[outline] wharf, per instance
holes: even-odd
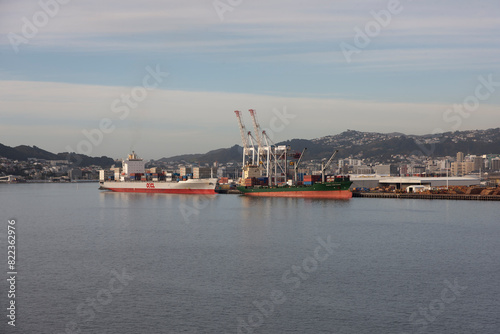
[[[353,192],[353,197],[362,198],[388,198],[411,199],[429,199],[452,200],[468,200],[491,201],[500,201],[500,196],[488,195],[481,196],[481,195],[454,194],[429,194],[407,193],[400,194],[396,193],[365,193]]]

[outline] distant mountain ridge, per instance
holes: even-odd
[[[463,152],[466,154],[477,154],[500,153],[500,128],[491,128],[493,129],[481,130],[458,131],[434,134],[418,135],[407,135],[399,133],[393,133],[387,134],[379,133],[363,132],[351,130],[346,131],[338,135],[324,137],[313,140],[314,144],[326,147],[339,147],[339,156],[350,156],[362,158],[372,158],[373,160],[384,161],[391,160],[393,156],[400,155],[410,155],[436,157],[441,156],[455,156],[457,152]]]
[[[381,162],[394,160],[394,156],[401,155],[410,155],[436,157],[441,156],[454,156],[460,151],[466,154],[477,154],[500,153],[500,127],[491,129],[449,132],[437,134],[417,135],[407,135],[397,132],[389,133],[365,132],[348,130],[336,135],[332,135],[314,139],[293,139],[277,143],[281,145],[290,145],[293,150],[299,152],[307,146],[306,160],[329,158],[335,149],[339,149],[338,157],[350,157],[361,158]],[[182,155],[160,159],[160,161],[167,162],[204,163],[217,161],[221,163],[226,163],[232,161],[237,162],[241,161],[242,147],[236,145],[230,148],[224,148],[211,151],[204,154],[198,154]]]
[[[66,152],[55,154],[37,147],[38,146],[32,146],[22,145],[14,147],[10,147],[2,144],[0,144],[0,157],[4,157],[13,160],[26,161],[30,158],[33,158],[49,160],[68,160],[74,164],[81,167],[86,167],[91,165],[95,165],[105,167],[109,167],[115,163],[114,159],[105,156],[99,157],[91,157],[86,155]]]
[[[204,154],[193,154],[179,155],[167,158],[163,158],[156,161],[165,162],[170,162],[203,163],[216,162],[214,161],[225,163],[233,161],[238,162],[242,160],[243,149],[240,145],[235,145],[229,148],[223,148],[210,151]]]
[[[455,131],[437,134],[417,135],[407,135],[397,132],[389,133],[365,132],[348,130],[336,135],[332,135],[314,139],[293,139],[277,143],[279,145],[290,145],[293,150],[299,152],[304,148],[308,148],[305,159],[310,160],[328,158],[335,149],[339,149],[338,158],[353,157],[382,162],[392,161],[397,155],[410,155],[436,157],[441,156],[455,156],[458,151],[467,154],[479,154],[500,153],[500,127],[484,130]],[[36,147],[23,145],[15,147],[11,147],[0,144],[0,157],[5,157],[9,159],[26,161],[29,157],[50,160],[70,160],[83,167],[91,165],[99,165],[103,167],[109,167],[115,163],[113,159],[105,156],[99,157],[91,157],[80,154],[59,153],[55,154]],[[172,163],[210,163],[216,161],[220,163],[241,162],[243,148],[237,144],[231,147],[212,150],[206,153],[178,155],[157,160],[161,162]]]

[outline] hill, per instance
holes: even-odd
[[[408,156],[412,155],[419,156],[427,156],[433,158],[447,156],[455,156],[457,152],[463,152],[466,154],[477,154],[500,153],[500,128],[493,129],[448,132],[436,134],[418,135],[406,135],[398,133],[385,134],[381,133],[362,132],[349,130],[337,135],[324,137],[313,140],[314,144],[329,148],[339,147],[339,156],[346,157],[350,156],[378,161],[390,161],[396,156]]]
[[[293,139],[277,143],[279,145],[289,145],[295,151],[299,152],[307,146],[307,160],[328,158],[335,149],[339,149],[338,158],[344,158],[351,157],[365,159],[369,162],[388,162],[393,161],[402,156],[425,156],[432,157],[455,156],[458,151],[467,154],[479,154],[500,153],[500,128],[492,128],[494,129],[447,132],[438,134],[418,135],[407,135],[395,132],[390,133],[363,132],[352,130],[348,130],[339,134],[313,139]],[[70,160],[79,166],[99,165],[105,168],[109,167],[115,163],[113,159],[105,156],[99,157],[90,157],[85,155],[65,152],[56,154],[46,151],[35,146],[28,146],[24,145],[13,147],[0,144],[0,156],[15,160],[21,160],[25,161],[29,158],[34,158],[50,160]],[[203,154],[189,154],[163,158],[157,161],[171,163],[209,163],[217,161],[221,163],[240,162],[242,154],[242,147],[237,144],[231,147],[213,150]]]
[[[25,160],[28,158],[33,158],[51,160],[60,160],[57,156],[57,155],[47,151],[39,148],[37,146],[33,146],[31,147],[26,145],[22,145],[20,146],[14,147],[15,150],[21,154],[23,158],[17,160]]]
[[[458,151],[467,154],[477,154],[500,153],[500,128],[493,129],[449,132],[445,133],[421,135],[407,135],[395,132],[391,133],[363,132],[352,130],[348,130],[339,134],[313,139],[292,139],[278,143],[278,145],[290,145],[293,150],[300,152],[304,147],[308,147],[306,159],[311,160],[328,158],[335,149],[339,149],[338,157],[350,157],[361,158],[376,162],[385,162],[392,161],[398,156],[426,156],[430,157],[455,156]],[[240,162],[243,147],[236,146],[211,151],[204,154],[184,155],[160,159],[166,162],[184,162],[188,163],[201,162],[212,162],[217,161],[223,163],[233,161]]]
[[[10,147],[2,144],[0,144],[0,157],[4,157],[13,160],[26,161],[30,158],[33,158],[49,160],[68,160],[77,166],[84,167],[92,165],[100,166],[104,168],[109,167],[115,163],[113,159],[105,156],[97,157],[91,157],[86,155],[66,152],[55,154],[37,147],[38,146],[32,146],[22,145],[14,147]]]
[[[195,163],[208,163],[217,161],[222,163],[233,162],[231,161],[237,162],[241,161],[243,149],[241,146],[235,145],[229,148],[223,148],[210,151],[204,154],[190,154],[173,156],[173,157],[159,159],[158,161],[170,163],[174,162]]]

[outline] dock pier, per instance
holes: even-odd
[[[500,196],[490,195],[478,195],[456,194],[430,194],[408,193],[365,193],[353,192],[353,197],[362,198],[389,198],[412,199],[428,199],[433,200],[437,199],[446,200],[468,200],[491,201],[500,201]]]

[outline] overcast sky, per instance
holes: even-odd
[[[246,127],[252,130],[248,109],[255,109],[262,127],[267,128],[276,141],[294,138],[310,139],[351,130],[419,134],[500,126],[500,2],[493,0],[396,1],[268,0],[117,1],[22,0],[0,1],[0,143],[7,145],[35,145],[53,152],[72,150],[94,156],[106,155],[121,159],[132,149],[148,160],[185,153],[197,153],[241,143],[234,110],[242,110]]]

